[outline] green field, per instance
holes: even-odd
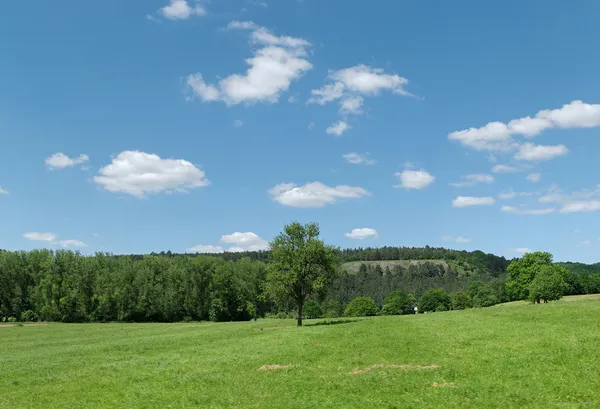
[[[421,408],[600,408],[600,301],[592,299],[536,305],[504,305],[483,309],[447,312],[414,316],[379,317],[332,325],[289,327],[293,321],[261,320],[255,323],[125,324],[51,324],[47,326],[0,328],[0,408]]]

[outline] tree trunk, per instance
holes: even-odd
[[[298,310],[297,325],[298,327],[302,326],[302,318],[303,306],[303,302],[299,302],[298,305]]]

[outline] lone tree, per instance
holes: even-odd
[[[511,300],[520,300],[529,298],[529,286],[535,278],[538,271],[544,266],[553,266],[552,254],[545,252],[526,253],[522,258],[514,261],[508,266],[507,270],[509,277],[506,283],[506,290]]]
[[[337,262],[333,247],[327,246],[318,237],[320,233],[318,224],[310,223],[305,225],[295,222],[285,226],[283,231],[270,243],[271,251],[269,258],[270,262],[265,292],[279,304],[296,305],[298,313],[297,325],[302,327],[303,306],[308,297],[312,295],[323,296],[333,280],[337,271]]]

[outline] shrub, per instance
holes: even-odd
[[[473,307],[472,306],[472,302],[467,292],[463,291],[459,291],[461,292],[454,293],[452,297],[452,309],[457,310],[461,310],[469,308]]]
[[[443,304],[439,304],[436,309],[435,311],[437,312],[441,312],[448,311],[448,308]]]
[[[36,313],[31,310],[27,310],[21,314],[21,321],[24,322],[34,322],[38,321],[38,317]]]
[[[419,311],[424,312],[429,312],[436,311],[439,305],[443,305],[447,311],[451,308],[451,299],[447,292],[441,288],[437,289],[431,289],[422,294],[419,300]]]
[[[406,294],[400,291],[395,291],[390,293],[386,299],[383,307],[381,311],[381,315],[390,315],[413,314],[414,312],[414,307],[416,304],[416,300],[412,294]]]
[[[567,285],[565,278],[564,268],[554,265],[550,265],[548,266],[542,266],[529,286],[529,300],[538,303],[542,300],[546,302],[560,299],[567,290]]]
[[[347,316],[354,317],[373,316],[378,314],[379,310],[377,306],[373,300],[369,297],[355,297],[346,307],[344,315]]]
[[[13,323],[17,322],[17,319],[14,317],[8,317],[7,321],[11,323]]]
[[[323,311],[320,305],[314,300],[310,300],[304,304],[303,310],[303,314],[307,319],[311,319],[320,318],[323,316]]]

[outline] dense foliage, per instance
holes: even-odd
[[[0,252],[0,320],[84,322],[121,321],[147,321],[166,322],[192,320],[210,320],[219,321],[246,320],[267,315],[279,317],[297,317],[297,306],[282,297],[264,297],[264,291],[269,288],[268,273],[274,276],[275,261],[268,262],[269,252],[231,253],[216,256],[163,254],[142,256],[117,256],[101,253],[89,257],[70,251],[35,250],[30,252]],[[578,263],[553,263],[550,254],[536,253],[513,261],[509,268],[505,259],[480,252],[458,252],[444,249],[388,248],[382,249],[330,250],[346,261],[361,257],[415,257],[415,261],[401,261],[387,264],[365,260],[352,271],[344,270],[332,280],[332,275],[316,277],[309,292],[303,292],[305,317],[311,318],[343,316],[348,303],[357,297],[370,297],[382,314],[410,313],[410,306],[416,303],[425,307],[418,312],[481,307],[516,299],[553,300],[557,293],[568,295],[600,293],[600,274],[595,273],[594,264],[588,270]],[[443,289],[451,298],[431,302],[431,289]],[[536,281],[536,277],[546,264],[560,273],[562,281],[544,272]],[[505,274],[501,266],[508,267]]]
[[[350,317],[357,317],[374,316],[379,313],[379,309],[373,300],[369,297],[360,297],[356,297],[356,298],[352,300],[348,304],[345,309],[344,315]]]

